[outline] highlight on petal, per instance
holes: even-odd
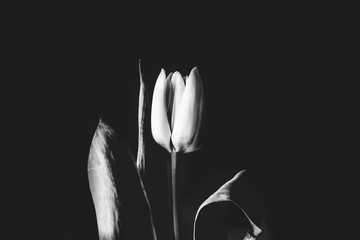
[[[174,127],[174,122],[178,114],[180,104],[183,94],[185,88],[185,84],[183,79],[180,73],[179,72],[175,72],[172,76],[171,80],[171,84],[173,95],[172,109],[171,122],[171,129],[175,128]]]
[[[259,227],[264,218],[264,206],[261,200],[254,190],[246,181],[246,172],[245,170],[238,173],[230,180],[222,186],[204,202],[201,205],[196,213],[194,225],[194,240],[213,239],[236,239],[253,240],[258,238],[263,231]]]
[[[172,142],[175,148],[176,152],[191,152],[196,150],[200,147],[198,143],[201,124],[203,120],[204,104],[204,98],[203,87],[200,75],[196,66],[191,71],[189,76],[186,81],[185,88],[183,94],[174,124],[172,136]]]
[[[89,154],[88,163],[88,176],[90,189],[95,207],[99,235],[100,239],[115,239],[115,237],[119,236],[119,228],[118,223],[119,219],[118,212],[118,198],[112,170],[109,163],[109,159],[107,153],[107,145],[106,138],[113,134],[112,130],[100,120],[92,141]]]
[[[153,95],[151,111],[151,129],[154,140],[170,152],[171,152],[170,143],[171,132],[167,114],[168,112],[169,102],[171,91],[170,87],[170,82],[166,77],[165,70],[162,68],[160,73],[155,84]]]

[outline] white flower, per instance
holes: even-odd
[[[191,71],[189,76],[185,78],[185,83],[183,78],[179,72],[171,73],[166,77],[165,69],[161,70],[155,85],[153,95],[151,115],[151,124],[152,134],[155,141],[170,152],[191,152],[196,151],[199,147],[199,136],[204,110],[204,96],[202,83],[200,75],[196,66]]]

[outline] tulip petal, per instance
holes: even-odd
[[[173,101],[172,106],[173,106],[172,110],[171,121],[171,129],[175,128],[174,127],[174,121],[176,118],[178,114],[180,104],[183,94],[185,88],[185,84],[183,79],[180,73],[179,72],[175,72],[172,77],[171,79],[171,83],[173,95]]]
[[[181,100],[179,108],[176,114],[177,116],[175,120],[174,125],[172,136],[172,142],[176,151],[191,152],[197,150],[199,147],[198,143],[201,124],[203,115],[204,107],[204,99],[203,88],[201,78],[196,66],[191,71],[189,76],[187,79],[184,92]]]
[[[163,68],[159,75],[154,88],[152,103],[151,114],[151,129],[154,140],[170,152],[171,152],[170,143],[171,132],[167,115],[167,111],[171,92],[170,86],[170,82],[166,78],[165,70]]]

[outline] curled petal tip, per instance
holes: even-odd
[[[191,71],[189,75],[189,77],[191,77],[200,78],[200,74],[199,73],[198,68],[196,65]]]
[[[166,73],[164,69],[162,67],[159,74],[159,77],[164,78],[166,78]]]
[[[197,72],[198,74],[199,71],[197,66],[195,66],[195,68],[194,66],[190,72],[191,75],[191,72]]]

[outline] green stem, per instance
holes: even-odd
[[[178,165],[180,164],[177,160],[177,153],[172,151],[171,156],[171,176],[172,196],[172,205],[174,236],[175,240],[180,240],[180,226],[181,214],[180,210],[181,210],[179,198],[179,178],[177,173],[179,170]]]

